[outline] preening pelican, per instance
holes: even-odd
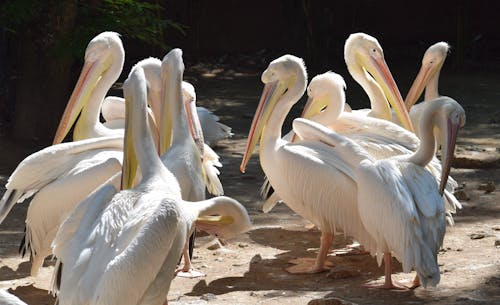
[[[391,121],[392,115],[389,104],[391,105],[402,126],[413,132],[413,127],[398,88],[386,64],[381,46],[375,38],[363,33],[354,33],[349,36],[345,43],[344,52],[344,56],[347,67],[351,75],[363,88],[369,97],[371,105],[371,109],[361,110],[361,112],[368,116],[375,117]],[[353,110],[353,112],[360,112],[360,110]]]
[[[392,283],[390,262],[391,252],[402,262],[404,271],[408,272],[414,267],[424,287],[428,285],[435,286],[439,283],[440,275],[437,259],[437,255],[445,234],[445,211],[442,199],[443,189],[439,189],[432,174],[424,168],[433,158],[436,148],[435,129],[441,134],[441,138],[446,138],[450,146],[443,147],[443,156],[448,159],[452,157],[457,132],[465,119],[462,113],[446,103],[435,102],[426,109],[420,126],[423,137],[418,150],[410,155],[402,155],[385,159],[376,160],[360,146],[348,138],[341,136],[314,122],[302,119],[294,121],[294,129],[303,140],[320,140],[331,145],[333,150],[352,167],[357,185],[359,214],[367,230],[377,242],[375,254],[380,265],[383,257],[385,265],[385,284],[375,287],[390,288],[398,288]],[[450,170],[443,167],[443,172]]]
[[[242,205],[233,199],[226,197],[218,197],[198,202],[184,202],[181,198],[181,191],[176,179],[162,164],[149,131],[146,100],[146,81],[143,70],[139,67],[133,70],[124,84],[124,92],[128,109],[125,140],[127,159],[123,172],[128,174],[130,152],[134,150],[142,172],[142,180],[135,188],[119,192],[116,188],[110,185],[103,186],[79,204],[62,225],[54,241],[54,252],[58,259],[55,275],[60,271],[61,275],[58,298],[60,304],[106,304],[110,305],[127,304],[136,305],[140,304],[157,305],[164,304],[175,269],[187,239],[197,220],[207,231],[227,237],[248,230],[250,226],[249,217]],[[221,215],[215,221],[211,219],[201,219],[211,215]],[[129,176],[122,180],[130,182]],[[218,225],[222,222],[231,223],[224,225]]]
[[[260,148],[259,152],[261,165],[275,191],[284,202],[297,213],[310,221],[318,227],[322,233],[320,251],[313,267],[301,265],[288,271],[295,272],[319,272],[325,270],[324,262],[335,232],[341,230],[346,234],[354,237],[369,250],[374,245],[374,241],[361,222],[357,208],[356,186],[355,181],[343,172],[343,166],[335,155],[330,153],[331,147],[319,141],[308,141],[296,143],[291,143],[281,138],[281,130],[284,119],[290,109],[299,99],[305,91],[307,78],[304,64],[301,59],[291,55],[285,55],[271,62],[268,68],[262,73],[262,80],[265,84],[261,99],[251,126],[244,156],[240,168],[242,173],[260,137]]]

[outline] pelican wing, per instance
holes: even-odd
[[[207,109],[203,107],[196,107],[198,115],[203,132],[205,142],[210,146],[213,146],[217,144],[217,142],[223,139],[231,137],[233,134],[230,127],[219,122],[219,117],[217,116]]]
[[[24,159],[17,167],[10,177],[6,185],[7,190],[0,201],[0,223],[2,222],[16,202],[21,202],[30,197],[48,184],[63,176],[67,175],[70,170],[76,167],[83,160],[90,158],[103,150],[122,150],[123,144],[123,137],[119,136],[114,136],[59,144],[48,147],[33,154]]]
[[[406,273],[415,268],[424,286],[430,284],[434,286],[439,282],[440,276],[436,256],[444,234],[444,213],[433,214],[432,211],[439,211],[442,204],[438,191],[430,194],[431,185],[436,183],[434,178],[422,167],[415,172],[416,165],[389,159],[374,162],[362,161],[358,170],[358,206],[360,215],[367,230],[373,233],[378,245],[377,256],[380,265],[383,252],[392,251],[401,262]],[[419,179],[416,183],[410,178],[406,178],[406,175]]]
[[[223,167],[219,160],[219,156],[206,144],[205,145],[204,149],[204,153],[202,165],[203,169],[203,179],[209,193],[216,196],[220,196],[224,194],[223,188],[218,176],[220,172],[217,167]]]

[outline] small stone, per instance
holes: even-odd
[[[220,257],[216,257],[218,258],[215,258],[215,261],[219,262],[223,262],[224,260],[224,259]]]
[[[500,231],[500,224],[498,225],[494,225],[493,224],[492,229],[496,231]]]
[[[240,243],[239,242],[238,247],[243,248],[249,247],[248,246],[248,244],[244,243]]]
[[[484,239],[482,238],[486,237],[486,233],[484,232],[474,232],[476,233],[472,233],[469,235],[471,239],[475,240],[478,239]]]
[[[483,190],[487,194],[492,192],[495,191],[496,188],[494,182],[490,181],[489,182],[481,184],[478,186],[478,190]]]
[[[208,250],[216,250],[221,248],[221,244],[219,243],[218,239],[215,239],[214,241],[210,243],[207,247]]]
[[[495,247],[499,248],[500,246],[500,237],[497,237],[495,240]]]
[[[457,248],[456,251],[459,252],[463,251],[463,248]]]
[[[308,305],[355,305],[357,304],[347,301],[337,298],[323,298],[325,299],[321,299],[311,300],[311,301],[306,304]]]
[[[206,293],[204,294],[199,298],[206,301],[216,300],[215,299],[217,298],[214,294],[210,293]]]
[[[333,268],[328,272],[327,277],[333,279],[343,279],[348,278],[355,277],[360,275],[360,272],[349,267],[345,266],[337,266]]]
[[[461,201],[466,201],[470,200],[469,196],[467,194],[464,190],[457,190],[459,191],[455,191],[454,194],[457,199]]]

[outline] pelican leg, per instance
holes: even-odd
[[[399,283],[396,281],[392,281],[392,274],[391,255],[389,251],[388,253],[384,253],[384,261],[385,275],[385,279],[384,284],[366,284],[362,286],[369,288],[386,289],[404,290],[408,290],[408,287],[404,286],[403,284]]]
[[[414,289],[420,287],[421,285],[419,278],[418,274],[417,276],[416,274],[415,277],[413,281],[411,286],[407,287],[410,289]]]
[[[294,274],[305,274],[318,273],[323,272],[328,270],[333,266],[326,259],[328,252],[333,241],[334,235],[333,233],[328,233],[322,232],[321,238],[321,242],[319,252],[316,259],[306,258],[300,258],[289,261],[297,265],[295,265],[286,269],[287,272]]]
[[[189,254],[189,238],[185,243],[183,251],[184,264],[182,268],[178,268],[175,273],[178,277],[190,278],[203,277],[205,276],[205,274],[201,272],[194,269],[191,263],[190,257]]]

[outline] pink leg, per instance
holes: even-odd
[[[392,278],[392,273],[391,256],[390,252],[388,253],[384,253],[384,261],[385,275],[385,279],[384,284],[368,284],[362,285],[369,288],[386,289],[392,289],[405,290],[409,289],[405,286],[395,281],[393,283]]]
[[[182,268],[178,268],[176,271],[176,275],[179,277],[192,278],[200,277],[204,277],[206,275],[203,273],[198,271],[193,268],[189,257],[188,248],[189,240],[187,240],[185,245],[183,251],[184,264]]]
[[[334,237],[334,233],[328,233],[322,232],[321,238],[321,242],[319,252],[316,259],[304,258],[299,258],[289,262],[295,263],[296,265],[288,268],[285,270],[293,274],[316,273],[323,272],[329,269],[328,263],[326,259],[329,249],[332,243]]]

